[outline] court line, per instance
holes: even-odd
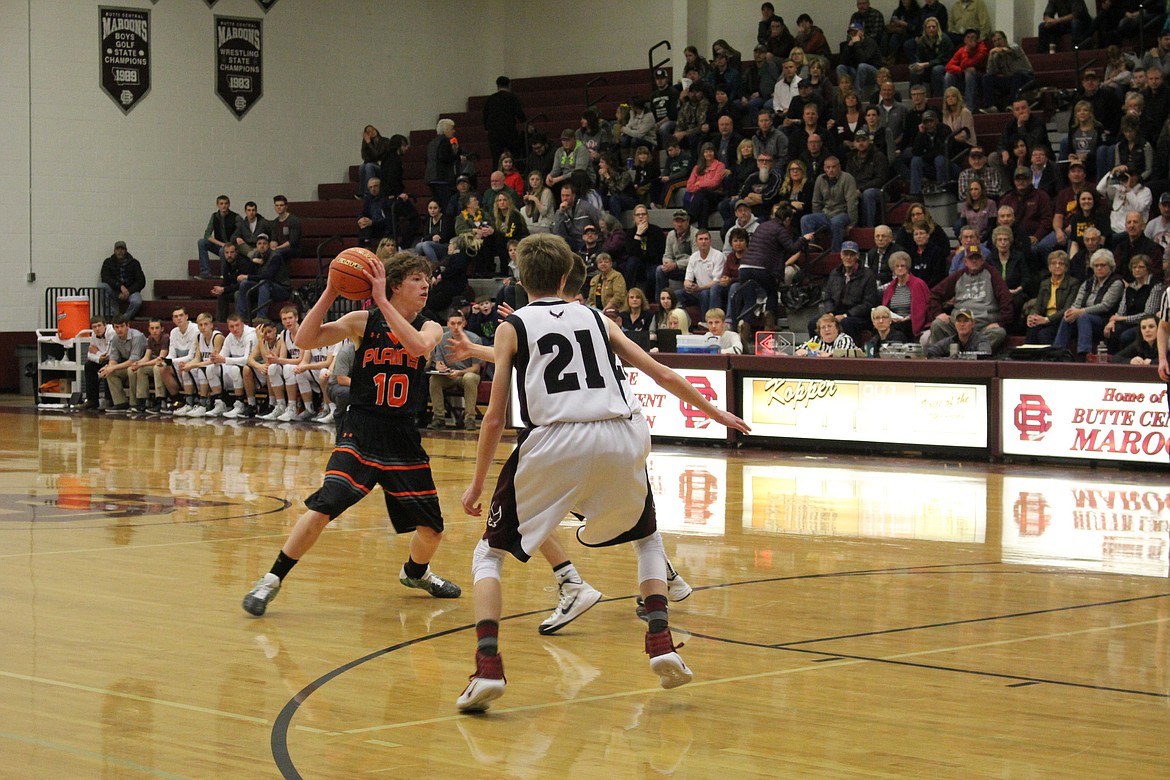
[[[124,759],[115,758],[108,755],[74,747],[53,741],[19,735],[6,732],[0,732],[0,739],[6,739],[26,744],[55,750],[79,757],[87,759],[99,764],[113,765],[125,769],[167,780],[187,780],[187,776],[172,774],[161,770]]]
[[[268,725],[269,721],[263,718],[234,713],[151,697],[99,688],[58,680],[4,671],[0,670],[0,677],[39,684],[65,688],[78,691],[116,697],[219,717],[260,725]]]

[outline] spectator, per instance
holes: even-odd
[[[931,319],[929,338],[931,344],[936,344],[945,338],[955,336],[955,326],[943,307],[953,304],[953,312],[964,310],[972,314],[976,327],[988,340],[993,353],[999,350],[1006,340],[1006,326],[1011,324],[1013,315],[1012,295],[1002,277],[988,266],[979,247],[969,246],[967,252],[964,268],[947,276],[943,281],[932,287],[928,315]]]
[[[663,290],[669,287],[671,281],[682,282],[685,278],[687,265],[691,256],[697,248],[697,228],[691,225],[688,211],[676,210],[673,215],[673,230],[667,233],[662,263],[655,272],[655,296],[659,296]]]
[[[709,216],[717,204],[723,188],[723,181],[731,173],[715,156],[715,149],[712,143],[704,143],[700,149],[700,158],[689,177],[684,198],[684,205],[691,216],[691,221],[701,227],[705,228]]]
[[[814,322],[810,322],[809,327],[810,334],[816,333],[810,339],[796,348],[794,352],[794,356],[830,357],[835,356],[838,351],[846,353],[856,349],[856,342],[850,335],[842,332],[839,321],[834,315],[826,313],[822,315]]]
[[[990,16],[984,0],[955,0],[950,9],[947,29],[950,36],[957,47],[966,40],[968,31],[974,30],[978,39],[982,41],[990,38],[991,31],[990,22]]]
[[[651,111],[658,129],[660,146],[665,146],[666,139],[672,135],[675,129],[678,114],[680,94],[678,88],[670,84],[666,69],[655,69],[654,77],[655,89],[651,92],[650,103]]]
[[[1152,195],[1149,189],[1142,183],[1138,174],[1129,172],[1124,166],[1118,166],[1111,171],[1109,175],[1101,178],[1097,186],[1097,192],[1109,202],[1109,226],[1113,234],[1124,234],[1126,215],[1135,211],[1141,214],[1148,214],[1152,203]]]
[[[431,200],[427,207],[428,218],[423,227],[423,239],[414,248],[415,253],[423,255],[434,264],[446,256],[448,244],[455,234],[454,221],[451,217],[443,213],[438,202]]]
[[[1088,260],[1097,250],[1105,248],[1105,237],[1110,231],[1091,226],[1084,229],[1080,242],[1074,242],[1070,251],[1069,273],[1079,281],[1088,278],[1089,273]]]
[[[1163,268],[1161,248],[1144,234],[1146,223],[1143,212],[1131,211],[1126,216],[1124,232],[1115,236],[1106,244],[1113,254],[1116,263],[1122,264],[1122,275],[1127,284],[1136,281],[1130,272],[1130,263],[1132,259],[1139,256],[1145,258],[1149,275],[1158,280],[1163,279]]]
[[[496,80],[497,91],[485,100],[482,111],[482,124],[486,131],[491,152],[491,165],[495,167],[504,151],[517,152],[522,148],[522,141],[516,127],[517,123],[525,123],[526,116],[519,100],[511,90],[511,82],[507,76],[499,76]]]
[[[251,200],[245,204],[245,211],[244,218],[238,221],[236,231],[233,236],[233,240],[240,255],[251,258],[256,250],[256,236],[261,233],[267,234],[268,228],[266,220],[259,214],[257,204]]]
[[[685,310],[679,306],[677,298],[674,291],[668,288],[660,292],[657,297],[659,304],[658,310],[651,319],[649,333],[650,342],[656,344],[658,330],[678,330],[685,334],[690,332],[690,322],[689,317]],[[656,353],[659,349],[655,346],[650,351]]]
[[[984,190],[983,182],[978,179],[970,179],[964,199],[959,205],[958,212],[957,228],[968,227],[973,229],[977,243],[984,243],[989,239],[992,226],[994,225],[997,208],[995,201],[988,198]]]
[[[1029,169],[1032,179],[1032,185],[1035,189],[1043,191],[1051,199],[1056,197],[1057,177],[1056,170],[1049,157],[1049,149],[1042,145],[1037,145],[1030,150],[1030,160]]]
[[[598,190],[608,211],[613,214],[619,216],[636,204],[633,182],[630,170],[618,164],[612,156],[603,155],[599,161]]]
[[[747,66],[744,75],[744,95],[739,98],[739,107],[750,115],[757,115],[760,109],[766,107],[768,102],[772,100],[780,74],[780,68],[774,60],[767,57],[767,47],[762,44],[757,44],[754,49],[752,63]]]
[[[903,248],[894,242],[892,229],[886,225],[879,225],[874,228],[874,240],[875,246],[866,252],[860,261],[863,266],[872,270],[878,280],[879,290],[884,290],[892,278],[892,269],[889,263],[891,256],[897,252],[905,252]]]
[[[764,2],[761,6],[761,20],[758,24],[757,35],[757,42],[762,45],[768,38],[770,34],[770,22],[774,15],[774,5],[770,2]]]
[[[1061,250],[1055,250],[1049,254],[1047,264],[1048,276],[1040,282],[1037,297],[1028,302],[1024,309],[1026,330],[1025,342],[1029,344],[1051,344],[1063,319],[1063,315],[1076,293],[1078,286],[1077,281],[1067,274],[1069,263],[1067,252]]]
[[[705,312],[705,322],[708,332],[708,341],[718,343],[720,354],[743,354],[743,344],[739,335],[734,331],[727,329],[726,315],[723,309],[714,306]]]
[[[857,223],[859,196],[855,180],[851,174],[841,171],[839,159],[829,156],[825,161],[825,172],[817,178],[814,188],[812,212],[801,219],[801,231],[810,242],[818,230],[829,228],[832,233],[831,251],[840,251],[846,230]]]
[[[221,322],[226,321],[228,315],[234,308],[241,277],[246,279],[253,269],[252,260],[240,257],[234,244],[227,244],[224,248],[224,258],[222,262],[222,276],[219,284],[213,286],[210,291],[217,299],[216,320]]]
[[[871,310],[870,316],[872,327],[871,335],[864,347],[866,357],[880,357],[881,347],[887,343],[905,343],[901,333],[892,327],[893,312],[886,306],[878,305]]]
[[[892,280],[884,289],[881,299],[882,306],[888,307],[891,313],[891,328],[901,336],[901,341],[906,342],[917,340],[928,325],[930,290],[925,282],[911,273],[911,259],[909,254],[901,249],[890,254],[887,264]]]
[[[1104,71],[1104,77],[1100,84],[1113,94],[1119,105],[1121,99],[1131,83],[1136,65],[1136,58],[1122,51],[1118,45],[1112,44],[1106,47],[1106,65]],[[1109,15],[1103,7],[1097,17],[1096,21],[1099,27],[1102,21]],[[1110,4],[1110,11],[1115,11],[1124,4],[1120,2]],[[1103,31],[1098,31],[1098,37],[1103,42],[1109,36]]]
[[[965,257],[970,246],[979,246],[985,260],[990,261],[994,253],[994,244],[990,232],[985,246],[981,244],[980,238],[974,228],[969,226],[964,226],[959,232],[959,243],[947,264],[947,274],[953,273],[965,267]],[[1010,250],[1012,233],[1009,227],[1008,232],[1009,241],[1008,245]],[[1021,252],[1019,256],[1025,256]]]
[[[948,36],[944,33],[939,19],[925,16],[922,35],[905,44],[907,58],[910,62],[910,85],[922,85],[928,87],[933,95],[941,97],[946,71],[946,67],[954,53],[954,45]]]
[[[597,226],[601,219],[601,213],[584,199],[578,197],[571,186],[562,186],[560,193],[560,205],[554,217],[553,232],[566,240],[574,250],[578,252],[582,249],[584,228],[588,225]]]
[[[1111,175],[1123,171],[1132,172],[1145,184],[1150,178],[1153,171],[1153,150],[1149,142],[1140,136],[1139,120],[1131,116],[1124,116],[1121,121],[1121,136],[1113,149],[1112,166]]]
[[[737,68],[731,66],[729,54],[725,51],[720,51],[713,57],[713,65],[706,75],[705,80],[717,91],[722,87],[725,91],[729,101],[737,101],[741,95],[743,90],[742,78]]]
[[[1147,86],[1141,92],[1144,102],[1144,109],[1139,116],[1141,127],[1141,135],[1148,140],[1155,140],[1170,113],[1170,89],[1165,86],[1166,69],[1164,65],[1152,65],[1146,69],[1146,76]]]
[[[275,218],[268,225],[269,229],[270,249],[274,254],[279,255],[285,264],[299,256],[301,233],[301,226],[299,218],[289,212],[287,197],[278,194],[274,199]]]
[[[1014,120],[1004,127],[997,149],[1001,166],[1005,171],[1012,171],[1017,167],[1012,160],[1012,151],[1016,148],[1016,141],[1023,140],[1028,151],[1038,145],[1048,146],[1047,128],[1042,117],[1034,116],[1027,100],[1018,96],[1010,104]]]
[[[485,242],[485,248],[490,258],[495,258],[496,264],[494,271],[497,276],[506,275],[508,260],[507,243],[512,240],[520,241],[528,235],[527,225],[521,213],[516,207],[511,197],[504,191],[496,195],[491,215],[493,230],[489,240]]]
[[[740,263],[739,274],[739,293],[730,296],[728,313],[732,322],[736,323],[744,343],[751,342],[751,325],[747,318],[758,301],[757,289],[765,295],[765,312],[774,318],[778,307],[778,286],[781,279],[790,284],[799,272],[799,262],[804,252],[804,242],[796,233],[795,211],[789,205],[778,205],[772,218],[763,222],[754,234]]]
[[[914,246],[913,233],[914,227],[920,223],[924,224],[928,233],[927,240],[938,249],[939,249],[944,257],[950,252],[950,240],[943,228],[935,223],[930,213],[922,203],[911,203],[904,222],[895,233],[894,238],[895,242],[909,251],[910,247]]]
[[[860,340],[861,331],[870,325],[869,311],[880,301],[876,275],[868,268],[859,265],[859,247],[855,242],[847,241],[841,247],[841,262],[829,275],[825,283],[819,307],[822,314],[833,314],[843,331],[847,333],[856,341]],[[814,324],[809,322],[809,332],[812,336]]]
[[[949,129],[954,140],[956,149],[961,149],[963,145],[970,146],[978,145],[971,109],[963,101],[963,95],[957,88],[949,87],[944,92],[941,120],[945,126]]]
[[[539,170],[529,171],[528,178],[528,186],[523,198],[523,204],[521,212],[530,233],[544,233],[551,232],[553,220],[553,191],[545,185],[543,176]]]
[[[633,287],[628,290],[625,302],[621,308],[621,327],[624,332],[642,332],[648,335],[653,316],[649,310],[645,294],[639,287]]]
[[[632,166],[630,173],[636,201],[644,205],[649,205],[651,198],[651,193],[659,182],[661,174],[656,153],[652,153],[650,147],[644,145],[637,148],[634,154]]]
[[[1024,305],[1037,286],[1032,277],[1028,257],[1012,247],[1013,236],[1010,228],[999,226],[992,231],[992,251],[987,261],[990,267],[994,269],[1004,281],[1012,298],[1012,316],[1010,320],[1003,320],[999,323],[1006,329],[1010,329],[1020,318]]]
[[[596,258],[596,264],[598,271],[588,282],[588,292],[585,300],[589,305],[599,310],[604,310],[608,308],[620,309],[625,301],[627,290],[624,278],[621,273],[614,269],[613,259],[608,252],[600,252]]]
[[[1050,230],[1053,216],[1053,209],[1051,200],[1046,193],[1033,187],[1032,171],[1028,168],[1020,167],[1015,170],[1013,181],[1015,189],[1001,198],[1000,205],[1012,208],[1016,221],[1029,237],[1030,244],[1034,247]]]
[[[710,102],[704,94],[699,82],[693,82],[682,97],[678,112],[678,117],[673,136],[682,146],[696,152],[698,146],[710,131],[712,112]]]
[[[432,430],[446,427],[445,416],[444,392],[451,388],[458,388],[463,392],[465,414],[462,429],[476,430],[475,411],[483,362],[470,357],[462,360],[456,360],[448,355],[451,338],[463,336],[474,345],[483,343],[475,333],[465,332],[466,320],[462,312],[455,308],[447,314],[447,327],[439,343],[431,354],[431,362],[427,369],[430,375],[429,388],[433,417],[429,426]]]
[[[1050,252],[1058,248],[1068,250],[1072,218],[1077,214],[1081,194],[1088,193],[1090,207],[1086,211],[1096,214],[1095,194],[1086,181],[1086,170],[1084,164],[1077,160],[1069,162],[1067,173],[1068,185],[1057,194],[1053,201],[1053,231],[1036,244],[1035,251],[1040,257],[1047,257]]]
[[[126,242],[118,240],[114,245],[114,253],[103,261],[100,271],[100,279],[106,295],[109,308],[113,311],[119,311],[124,303],[126,307],[124,313],[127,320],[133,319],[142,306],[141,292],[147,283],[140,262],[128,253]]]
[[[512,202],[514,208],[518,209],[521,204],[521,198],[518,192],[505,183],[505,174],[498,170],[492,172],[489,177],[489,188],[483,192],[479,203],[493,209],[498,194],[506,194]]]
[[[868,132],[863,129],[854,135],[855,149],[849,157],[846,169],[854,178],[860,194],[861,210],[861,225],[867,227],[877,226],[883,211],[883,189],[890,177],[888,160],[882,152],[874,150]]]
[[[921,33],[923,16],[917,0],[899,0],[898,5],[892,13],[886,26],[882,43],[882,50],[889,63],[902,52],[904,43],[908,40],[913,40]]]
[[[665,250],[665,237],[662,231],[650,223],[648,208],[640,204],[633,209],[633,227],[626,234],[626,261],[622,269],[628,290],[633,290],[636,285],[649,278],[649,274],[661,264]]]
[[[1132,282],[1127,283],[1117,312],[1109,318],[1103,329],[1103,336],[1110,341],[1110,353],[1115,353],[1130,345],[1139,334],[1138,325],[1146,316],[1156,316],[1162,296],[1164,284],[1150,277],[1151,265],[1150,258],[1139,254],[1131,257],[1128,264],[1129,272]]]
[[[939,117],[933,110],[927,110],[923,117],[923,124],[916,136],[912,149],[911,164],[911,176],[909,188],[911,196],[919,196],[923,193],[924,179],[931,179],[939,189],[944,187],[950,179],[951,139],[951,131],[939,122]]]
[[[985,152],[981,147],[975,146],[968,149],[968,167],[960,172],[958,182],[958,191],[962,193],[968,192],[970,182],[977,179],[982,182],[985,194],[991,199],[998,200],[1005,191],[1003,180],[999,168],[989,166]]]
[[[282,301],[287,300],[291,292],[288,269],[281,255],[270,252],[268,235],[261,233],[256,236],[256,251],[251,259],[252,267],[243,279],[239,279],[239,288],[236,301],[236,310],[244,318],[250,318],[254,312],[266,314],[270,301]],[[254,308],[248,306],[248,297],[255,290],[256,304]]]
[[[789,141],[786,135],[773,127],[773,114],[764,108],[757,113],[757,131],[752,135],[753,155],[757,159],[763,154],[767,154],[777,161],[787,160]]]
[[[552,188],[567,181],[571,173],[576,170],[588,172],[592,182],[592,175],[590,162],[589,151],[586,147],[577,137],[576,133],[570,129],[565,129],[561,135],[561,148],[555,156],[552,168],[546,178],[546,185]]]
[[[368,193],[368,183],[371,178],[382,178],[384,164],[389,158],[392,153],[392,146],[389,140],[380,135],[379,131],[372,125],[366,125],[363,131],[360,153],[362,161],[359,171],[360,187],[358,194],[362,196]]]
[[[1038,29],[1038,50],[1042,55],[1054,51],[1061,36],[1071,33],[1073,45],[1078,47],[1091,32],[1092,20],[1084,0],[1049,0],[1043,12],[1043,17]]]
[[[110,344],[114,337],[114,330],[107,327],[103,317],[92,317],[90,323],[90,328],[92,332],[86,357],[84,389],[86,400],[80,407],[80,411],[91,411],[98,410],[101,404],[100,393],[100,379],[99,372],[108,363]]]
[[[967,105],[977,105],[979,84],[986,69],[988,53],[986,44],[981,40],[978,31],[969,28],[964,34],[962,46],[958,47],[947,64],[944,83],[946,87],[958,87],[962,85]],[[972,0],[979,3],[983,0]],[[958,0],[959,4],[964,0]]]
[[[932,288],[946,277],[947,273],[946,250],[942,249],[931,240],[931,232],[928,223],[924,221],[917,221],[912,228],[909,252],[911,259],[911,272]]]
[[[739,288],[739,272],[740,266],[746,256],[746,251],[749,237],[746,231],[741,228],[732,228],[725,240],[725,256],[723,269],[713,293],[713,299],[720,308],[726,310],[730,302],[731,295]]]
[[[948,11],[942,0],[923,0],[920,17],[924,20],[931,18],[935,18],[938,22],[940,29],[945,35],[945,31],[948,30]]]
[[[782,61],[788,57],[791,49],[795,44],[795,39],[786,26],[782,18],[774,15],[769,21],[769,36],[763,43],[767,48],[769,57]]]
[[[466,236],[456,235],[449,244],[447,254],[435,271],[427,299],[427,313],[438,322],[440,313],[450,308],[453,302],[463,295],[468,286],[468,277],[472,259],[467,252]]]
[[[130,369],[131,392],[139,401],[140,406],[145,402],[145,409],[138,409],[151,414],[161,414],[168,394],[177,395],[179,386],[173,373],[167,365],[166,359],[169,352],[169,337],[163,330],[161,320],[151,319],[148,324],[147,343],[146,351],[139,360],[132,362]],[[153,377],[156,398],[150,402],[150,388]]]
[[[875,45],[879,43],[881,38],[885,33],[885,18],[881,12],[872,8],[869,0],[856,0],[857,11],[852,14],[849,21],[851,27],[860,23],[866,37],[870,38]]]
[[[884,64],[877,37],[868,37],[864,24],[860,21],[851,21],[847,35],[847,40],[840,44],[839,63],[837,67],[838,80],[845,75],[855,79],[858,93],[864,96],[869,94],[876,80],[877,69]],[[863,4],[867,11],[877,15],[884,27],[884,19],[879,11],[869,8],[869,0],[857,0],[859,12]]]
[[[367,248],[375,246],[387,235],[387,231],[390,226],[388,220],[389,200],[381,191],[381,179],[374,177],[367,182],[367,192],[363,197],[361,214],[357,222],[358,226],[359,246]]]
[[[503,182],[505,187],[509,188],[522,198],[526,190],[524,177],[516,166],[514,157],[512,152],[501,153],[500,162],[500,171],[503,175]],[[521,204],[517,203],[518,208]]]
[[[1162,256],[1165,257],[1167,248],[1170,247],[1170,192],[1165,192],[1159,198],[1158,205],[1159,215],[1148,222],[1144,234],[1160,247]]]
[[[976,329],[977,324],[972,313],[966,309],[956,309],[951,333],[943,337],[938,341],[928,346],[925,353],[927,358],[938,358],[955,357],[961,354],[992,354],[995,348],[985,333]]]
[[[776,205],[787,205],[793,210],[794,225],[798,228],[802,218],[811,211],[813,199],[814,181],[808,176],[806,164],[800,160],[792,160],[787,167],[787,173],[781,182],[776,194]],[[753,207],[753,212],[758,214],[757,207]],[[780,177],[776,172],[775,177]]]
[[[771,99],[772,107],[777,114],[784,115],[788,114],[792,101],[798,96],[798,85],[803,81],[797,73],[797,64],[789,57],[781,63],[781,74],[779,79],[775,81]]]
[[[750,237],[758,227],[760,222],[753,212],[747,200],[739,199],[735,205],[733,218],[725,223],[723,230],[723,239],[727,242],[727,236],[732,229],[738,228],[744,231],[746,237]]]
[[[654,116],[648,109],[643,97],[633,97],[629,99],[630,120],[621,128],[620,147],[625,154],[626,159],[633,157],[633,151],[640,146],[655,147],[658,142],[658,133]]]
[[[1075,334],[1076,338],[1076,354],[1081,361],[1093,350],[1094,344],[1102,336],[1105,323],[1118,309],[1125,286],[1121,276],[1115,272],[1115,261],[1110,250],[1097,250],[1090,258],[1091,275],[1081,285],[1069,307],[1065,310],[1052,345],[1065,349]]]
[[[831,54],[831,50],[823,30],[815,25],[810,15],[802,12],[797,19],[797,32],[794,37],[794,43],[802,49],[806,55],[816,55],[827,59]]]
[[[701,312],[711,308],[715,301],[726,258],[722,251],[712,248],[710,232],[705,228],[701,228],[696,231],[694,243],[696,250],[687,260],[683,286],[684,292],[683,301],[689,303],[697,303]]]
[[[458,164],[460,160],[460,149],[458,141],[454,134],[455,124],[450,118],[439,119],[436,129],[436,135],[427,145],[424,177],[431,191],[432,199],[441,204],[446,204],[449,200],[456,181]]]
[[[555,151],[551,147],[547,138],[543,133],[536,132],[530,135],[529,142],[529,148],[526,160],[526,166],[529,176],[534,172],[539,172],[543,180],[550,172],[554,163]]]
[[[132,406],[137,408],[140,400],[136,395],[137,387],[130,379],[130,367],[144,356],[147,348],[146,339],[141,331],[129,327],[127,316],[119,315],[113,318],[114,337],[109,342],[107,363],[98,370],[98,377],[106,379],[113,404],[107,411],[116,413],[129,411]],[[126,388],[129,384],[129,396]]]
[[[219,195],[216,200],[217,209],[210,217],[202,239],[197,242],[199,265],[198,279],[214,279],[210,263],[209,252],[214,251],[222,260],[224,256],[223,248],[231,243],[236,230],[239,215],[230,209],[230,199],[225,195]]]
[[[998,106],[1003,105],[1015,99],[1021,89],[1034,79],[1033,68],[1026,55],[1018,44],[1010,43],[1003,31],[997,31],[992,34],[986,69],[982,82],[982,109],[999,111]],[[1041,46],[1041,52],[1046,51],[1046,47]]]
[[[672,136],[666,143],[666,161],[656,186],[652,186],[650,190],[650,196],[652,203],[652,208],[659,208],[657,204],[661,203],[663,207],[669,207],[673,194],[688,178],[692,167],[690,153],[682,149],[680,143]]]
[[[1158,339],[1159,321],[1157,316],[1151,314],[1141,317],[1140,324],[1137,330],[1140,336],[1132,340],[1129,345],[1123,348],[1113,356],[1112,362],[1121,364],[1144,365],[1158,364],[1159,360],[1158,349]]]

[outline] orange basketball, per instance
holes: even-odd
[[[381,262],[373,252],[363,248],[350,248],[343,251],[332,260],[329,269],[329,285],[345,298],[353,300],[363,300],[372,296],[371,284],[362,271],[368,268],[372,271],[372,265]]]

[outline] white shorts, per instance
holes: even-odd
[[[647,479],[646,460],[650,450],[649,426],[639,413],[631,417],[584,423],[563,423],[539,427],[523,434],[500,475],[492,501],[485,538],[492,547],[508,551],[526,561],[570,512],[585,518],[585,524],[578,532],[578,540],[588,546],[603,546],[644,538],[656,530],[653,500]]]

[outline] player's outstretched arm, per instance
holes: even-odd
[[[659,363],[626,337],[619,327],[611,320],[605,318],[611,345],[617,355],[627,363],[642,371],[652,378],[662,387],[683,401],[698,408],[714,421],[727,427],[746,433],[750,432],[750,427],[739,417],[729,412],[716,408],[695,389],[689,382],[667,367]]]
[[[447,353],[447,357],[456,362],[468,359],[472,359],[490,362],[494,361],[494,349],[490,346],[472,343],[468,338],[465,330],[457,335],[452,333],[447,341],[445,349]]]
[[[488,408],[482,421],[478,443],[475,469],[471,484],[465,490],[462,497],[462,504],[466,513],[473,516],[481,516],[482,506],[479,502],[489,468],[493,460],[503,432],[512,379],[512,363],[516,351],[517,335],[513,325],[504,322],[496,329],[493,358],[496,364],[496,373],[493,380]]]

